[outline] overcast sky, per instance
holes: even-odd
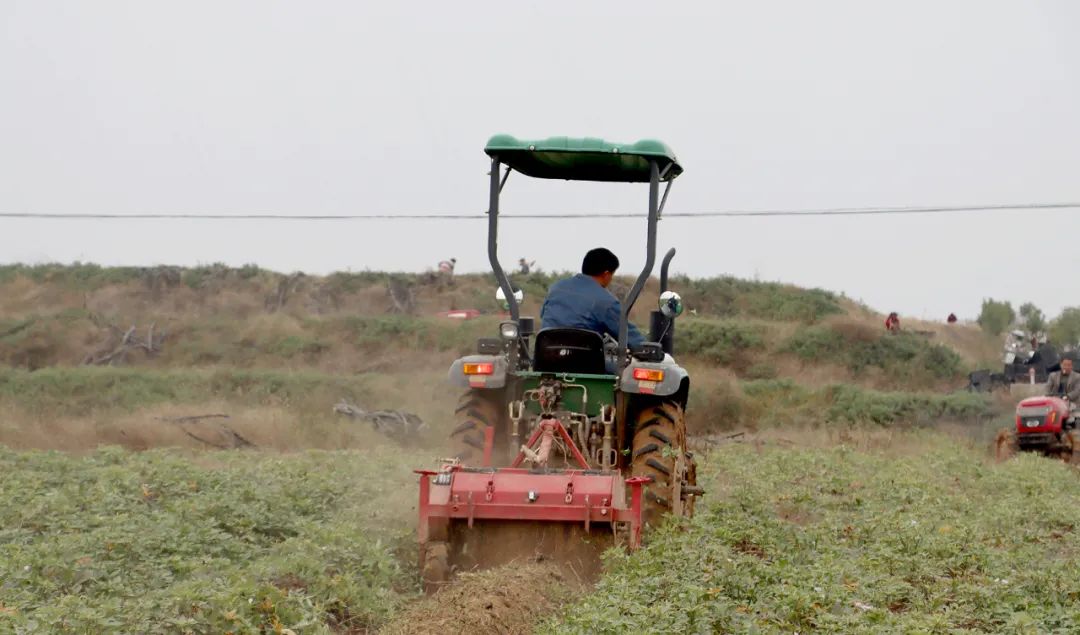
[[[0,212],[389,213],[475,213],[485,209],[488,160],[481,150],[489,135],[504,131],[521,137],[596,136],[624,142],[654,136],[672,145],[686,170],[673,186],[668,211],[1061,202],[1080,198],[1080,2],[1061,1],[639,2],[155,2],[0,0]],[[661,223],[660,246],[680,249],[672,269],[698,276],[733,274],[842,291],[879,309],[932,318],[976,316],[983,296],[1035,302],[1051,314],[1080,302],[1080,210],[861,218],[667,219]],[[0,220],[0,261],[136,264],[254,263],[279,270],[423,270],[453,255],[463,271],[487,271],[483,221],[381,221],[315,222]],[[621,256],[626,274],[644,264],[644,218],[607,221],[504,221],[500,248],[505,263],[527,255],[545,269],[575,269],[587,248],[605,244]],[[504,212],[626,212],[646,209],[647,186],[529,180],[517,174],[505,188]]]

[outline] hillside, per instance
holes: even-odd
[[[471,351],[478,337],[491,335],[501,317],[491,276],[461,276],[449,281],[432,274],[340,273],[327,276],[285,275],[254,268],[109,268],[73,266],[0,267],[0,352],[9,413],[0,441],[19,447],[78,447],[99,440],[137,447],[156,445],[152,431],[166,432],[149,420],[230,405],[236,426],[252,417],[304,422],[298,431],[279,430],[259,443],[284,448],[308,435],[321,448],[348,441],[310,432],[337,423],[330,407],[344,396],[369,408],[410,409],[431,423],[435,438],[453,396],[442,378],[452,358]],[[940,326],[933,336],[913,332],[889,336],[880,327],[880,317],[830,292],[724,278],[697,280],[675,277],[670,285],[681,292],[688,310],[676,325],[677,356],[693,373],[692,424],[697,432],[772,424],[870,420],[880,423],[923,423],[943,415],[963,418],[981,410],[981,402],[949,394],[964,385],[966,372],[983,357],[987,341],[978,330],[962,325]],[[514,280],[526,292],[523,315],[536,315],[547,288],[558,276],[537,274]],[[643,326],[658,293],[654,279],[633,312]],[[475,320],[452,320],[437,314],[454,309],[477,309],[483,314]],[[66,434],[52,435],[49,426],[62,426]],[[185,440],[166,434],[170,443]]]

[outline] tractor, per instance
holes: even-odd
[[[1017,406],[1015,416],[1015,428],[1000,431],[995,440],[996,455],[999,460],[1008,459],[1018,451],[1037,452],[1045,456],[1060,458],[1069,464],[1080,460],[1080,434],[1077,433],[1075,420],[1068,400],[1059,396],[1037,396],[1022,399]]]
[[[508,318],[499,325],[498,337],[479,339],[476,352],[453,362],[448,381],[463,389],[450,438],[454,453],[436,469],[418,470],[420,491],[418,533],[423,584],[428,593],[437,589],[457,571],[496,566],[522,557],[555,559],[587,570],[598,564],[600,550],[615,543],[638,549],[644,528],[658,524],[665,515],[690,516],[702,491],[696,484],[696,461],[687,446],[685,412],[690,386],[689,374],[673,360],[674,320],[682,311],[681,297],[667,289],[667,269],[676,250],[668,250],[661,267],[659,307],[651,313],[648,341],[635,349],[628,348],[628,318],[656,264],[657,226],[673,180],[684,171],[669,146],[647,139],[631,144],[561,137],[527,141],[496,134],[484,148],[490,159],[487,253]],[[512,171],[535,178],[649,184],[645,265],[622,300],[618,338],[583,329],[555,328],[536,330],[534,318],[520,316],[521,293],[511,283],[499,261],[497,245],[500,194]]]

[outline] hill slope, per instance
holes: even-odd
[[[254,268],[102,268],[91,265],[0,267],[0,363],[7,367],[6,425],[0,428],[0,442],[27,447],[76,447],[101,441],[145,448],[159,443],[152,432],[162,430],[161,442],[184,441],[154,421],[214,408],[231,410],[235,421],[264,418],[299,423],[300,431],[247,431],[261,444],[283,448],[321,438],[352,444],[337,435],[310,434],[338,422],[330,407],[343,397],[371,408],[410,409],[431,422],[435,439],[454,396],[441,377],[452,359],[473,350],[477,337],[492,335],[501,317],[491,276],[460,276],[450,280],[433,274],[341,273],[323,277],[275,273]],[[923,423],[940,416],[969,417],[982,411],[982,401],[946,394],[963,386],[965,373],[987,344],[981,333],[964,325],[939,326],[936,333],[885,334],[876,315],[830,292],[725,278],[701,280],[675,277],[670,285],[682,293],[688,310],[676,325],[676,355],[694,376],[690,423],[697,432],[775,424],[832,422]],[[557,275],[534,274],[515,280],[526,292],[523,315],[538,315],[540,302]],[[636,322],[644,325],[658,291],[654,279],[633,311]],[[438,314],[455,309],[476,309],[482,314],[473,320],[452,320]],[[102,370],[99,366],[129,369],[124,372]],[[625,289],[630,279],[615,281]]]

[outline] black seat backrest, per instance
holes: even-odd
[[[540,372],[592,374],[606,374],[606,370],[603,338],[599,333],[585,329],[571,328],[548,328],[537,332],[534,356],[534,370]]]

